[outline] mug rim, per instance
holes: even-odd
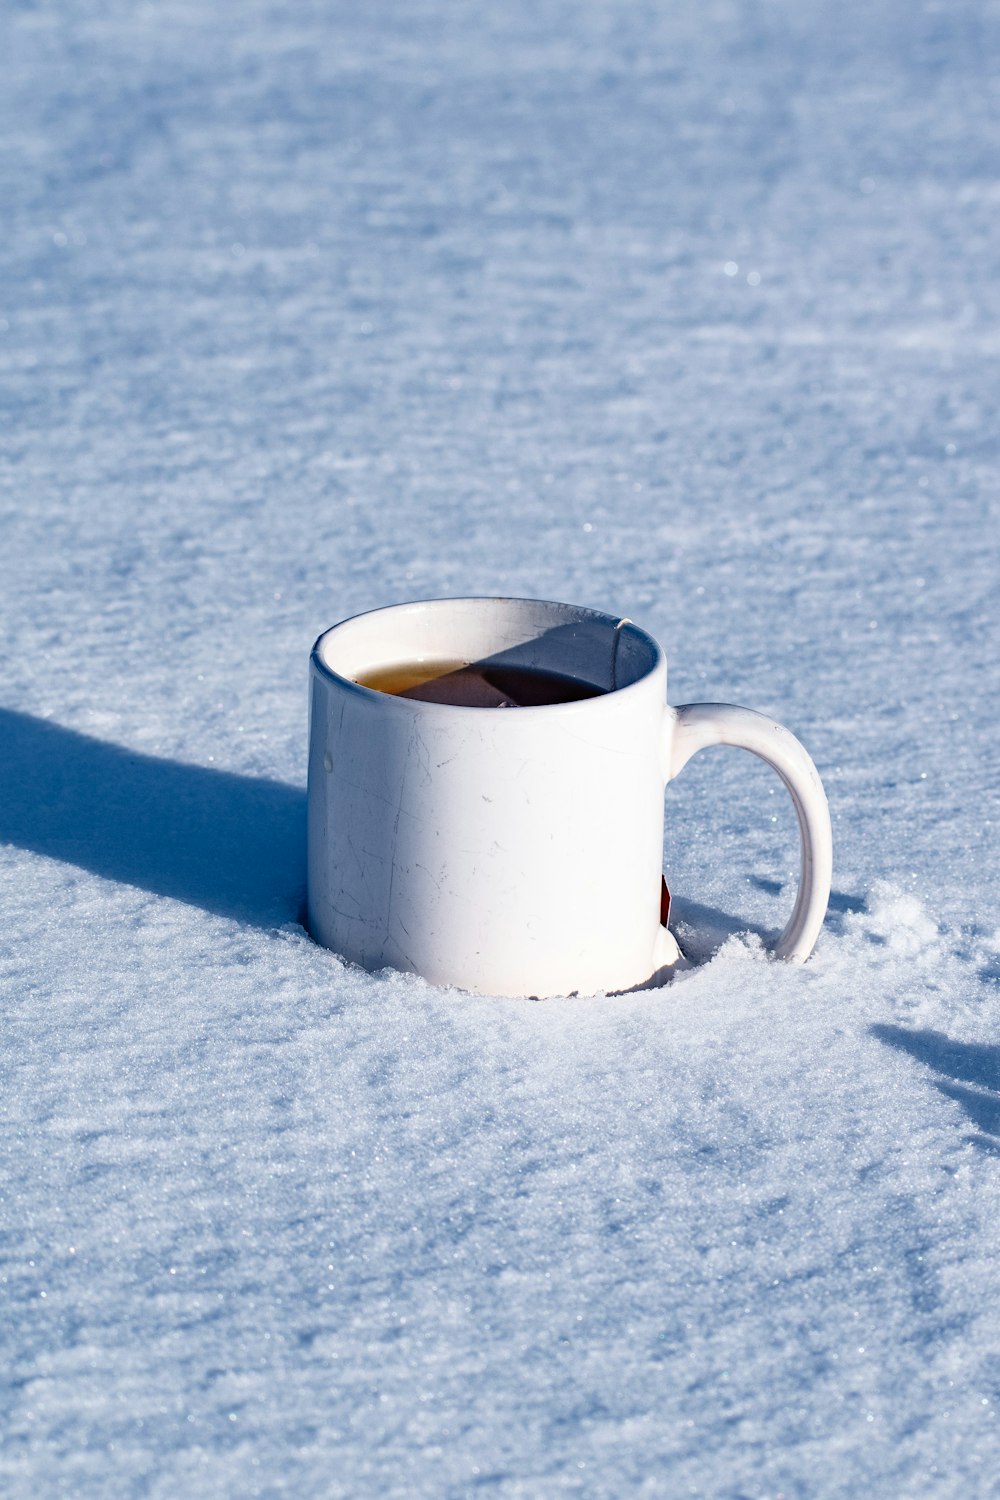
[[[627,616],[617,616],[595,608],[528,596],[456,595],[415,599],[359,611],[322,631],[313,644],[310,655],[310,664],[318,673],[338,687],[386,706],[392,704],[409,711],[455,714],[481,713],[482,709],[474,705],[441,703],[403,697],[368,687],[338,672],[323,660],[320,648],[326,639],[343,628],[369,616],[384,615],[429,605],[472,604],[494,605],[498,604],[535,605],[556,610],[571,611],[577,620],[588,619],[604,623],[614,630],[627,627],[635,632],[652,651],[652,660],[649,668],[632,682],[600,692],[594,696],[561,703],[519,706],[518,719],[524,714],[564,714],[597,709],[605,703],[613,704],[623,696],[642,690],[649,680],[667,666],[665,652],[655,637]]]

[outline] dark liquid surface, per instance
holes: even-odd
[[[603,689],[561,674],[534,668],[449,661],[401,663],[357,674],[355,679],[360,685],[386,693],[427,702],[459,706],[488,708],[544,706],[578,701],[602,695]]]

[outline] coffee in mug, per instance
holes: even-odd
[[[401,663],[357,675],[355,679],[360,685],[382,692],[420,701],[484,708],[534,707],[582,700],[602,693],[604,688],[555,672],[533,667],[491,664],[487,661],[470,663],[458,662],[420,661]]]

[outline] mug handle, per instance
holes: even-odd
[[[792,914],[776,945],[774,956],[799,963],[809,958],[825,918],[832,880],[832,831],[827,799],[815,765],[805,749],[790,731],[761,713],[738,706],[709,703],[667,707],[669,740],[668,782],[674,778],[696,751],[712,745],[731,745],[746,749],[774,768],[790,793],[796,811],[800,832],[801,866],[798,890]]]

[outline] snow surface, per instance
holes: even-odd
[[[0,386],[3,407],[0,780],[3,1166],[0,1172],[0,1491],[9,1496],[523,1497],[964,1497],[998,1494],[1000,1375],[1000,914],[997,907],[997,389],[1000,330],[997,4],[561,0],[196,4],[10,2],[3,17]],[[741,701],[774,714],[804,738],[827,781],[836,838],[835,898],[815,958],[802,969],[774,964],[762,945],[789,913],[797,848],[792,810],[772,773],[732,751],[701,755],[668,792],[666,867],[695,969],[664,992],[533,1004],[475,998],[347,968],[300,929],[307,650],[319,630],[354,611],[409,597],[478,592],[550,596],[630,614],[668,647],[672,699]]]

